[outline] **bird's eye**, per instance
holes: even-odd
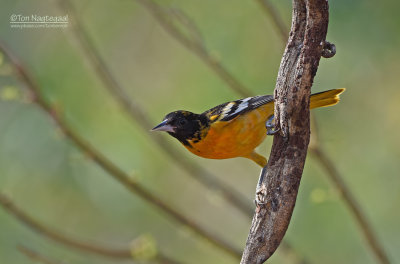
[[[187,120],[185,119],[181,119],[178,121],[180,126],[183,126],[187,124]]]

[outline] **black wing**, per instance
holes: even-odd
[[[237,116],[252,110],[273,101],[273,95],[266,95],[260,96],[250,97],[230,102],[225,103],[217,106],[203,113],[209,117],[216,116],[220,117],[214,120],[228,121],[231,120]],[[213,121],[211,117],[212,122]]]

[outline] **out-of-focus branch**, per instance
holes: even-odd
[[[319,161],[326,171],[329,178],[335,186],[340,193],[342,197],[352,213],[361,230],[364,235],[367,242],[373,253],[381,264],[389,264],[390,262],[388,257],[378,239],[374,231],[362,209],[360,205],[344,181],[343,178],[338,171],[336,167],[324,151],[320,146],[310,148],[310,151],[314,158]]]
[[[61,264],[65,262],[62,262],[56,261],[33,250],[21,245],[18,245],[17,247],[18,251],[19,251],[33,261],[42,263],[47,264]]]
[[[68,247],[85,252],[113,259],[119,259],[124,260],[135,259],[135,252],[142,250],[134,248],[134,246],[123,249],[115,249],[98,245],[91,242],[90,243],[81,241],[67,236],[39,222],[14,204],[8,197],[1,193],[0,194],[0,205],[10,214],[22,223],[27,226],[35,232],[43,236]],[[161,253],[157,252],[153,257],[153,259],[161,263],[172,264],[177,262],[165,256]]]
[[[168,12],[162,7],[152,0],[135,0],[138,2],[148,10],[159,23],[162,28],[166,31],[184,46],[189,50],[195,54],[223,80],[228,84],[230,88],[242,96],[247,97],[251,95],[251,92],[242,84],[220,63],[218,59],[212,56],[205,47],[203,42],[196,38],[191,38],[182,33],[179,28],[175,24],[173,18],[174,13]],[[190,27],[186,27],[189,32],[193,32]],[[194,24],[192,23],[192,29]]]
[[[279,37],[284,45],[285,44],[289,35],[289,31],[284,21],[275,7],[270,1],[271,0],[256,0],[261,6],[264,11],[267,15],[272,21],[276,28],[279,34]]]
[[[241,263],[263,263],[273,254],[279,245],[288,227],[295,204],[306,157],[310,134],[310,127],[309,104],[310,92],[314,77],[317,71],[322,52],[322,47],[319,43],[324,43],[328,25],[328,2],[324,0],[293,0],[292,30],[282,59],[275,89],[275,125],[281,131],[274,136],[273,144],[268,164],[261,172],[259,185],[256,192],[258,202],[242,258]]]
[[[130,191],[156,207],[175,220],[188,228],[218,248],[223,250],[233,256],[239,258],[241,254],[241,251],[236,249],[229,243],[219,238],[182,214],[177,210],[163,201],[163,200],[145,188],[140,184],[131,180],[128,174],[118,167],[91,145],[82,138],[72,129],[68,125],[55,110],[50,103],[47,102],[40,90],[37,84],[30,75],[17,58],[0,42],[0,49],[10,60],[16,71],[17,75],[31,92],[34,98],[34,102],[52,117],[52,118],[61,130],[81,151],[85,153],[98,165]]]
[[[152,142],[157,143],[161,150],[179,166],[185,170],[188,174],[204,185],[209,189],[215,191],[236,208],[245,214],[250,216],[253,211],[251,204],[243,195],[217,178],[217,177],[190,160],[179,152],[176,147],[168,142],[163,135],[156,133],[149,133],[149,129],[153,127],[155,123],[151,121],[145,111],[128,95],[124,89],[114,77],[107,65],[103,60],[95,45],[93,44],[84,28],[76,11],[72,4],[67,0],[61,0],[59,4],[67,11],[71,18],[71,28],[74,36],[81,48],[84,56],[88,61],[104,84],[105,87],[134,121],[139,124],[146,134],[152,138]],[[182,20],[189,20],[186,16],[182,15],[182,11],[173,11],[180,16]],[[193,28],[196,26],[190,22],[185,22]],[[201,33],[192,33],[198,35]]]

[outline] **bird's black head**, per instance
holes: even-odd
[[[186,145],[190,144],[186,140],[200,138],[204,129],[203,129],[207,123],[207,119],[201,115],[192,113],[193,112],[179,110],[170,113],[166,115],[161,123],[152,129],[152,131],[163,131],[167,132],[171,135],[176,138],[184,144]]]

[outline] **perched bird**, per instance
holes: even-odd
[[[165,131],[180,141],[188,150],[194,154],[205,158],[214,159],[225,159],[239,157],[244,157],[252,160],[263,167],[267,164],[267,159],[261,155],[255,152],[255,148],[262,143],[267,135],[275,133],[272,129],[273,128],[274,100],[272,95],[266,95],[262,96],[256,96],[225,103],[217,106],[199,114],[181,110],[172,112],[166,115],[161,123],[152,129],[152,131]],[[339,102],[339,96],[345,89],[334,89],[311,95],[310,100],[310,108],[324,107],[334,105]]]

